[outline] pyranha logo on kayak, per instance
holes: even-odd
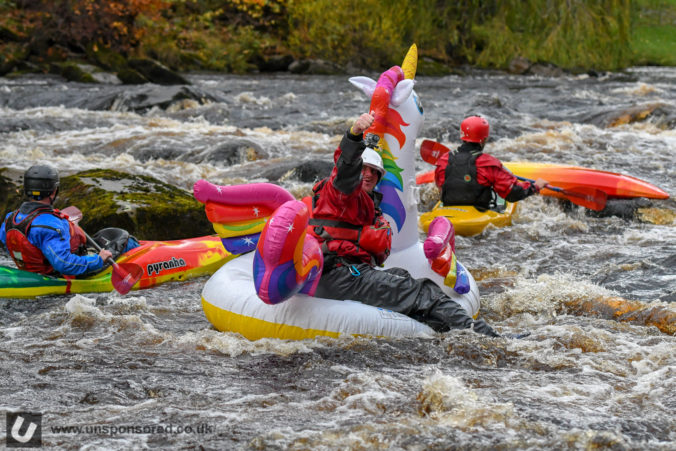
[[[147,270],[148,276],[152,276],[155,272],[158,276],[162,270],[166,270],[183,267],[187,267],[185,260],[181,258],[178,259],[173,256],[171,259],[164,261],[153,263],[149,263],[146,268]]]

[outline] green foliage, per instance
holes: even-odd
[[[342,63],[353,62],[362,66],[383,68],[397,62],[411,42],[416,42],[422,53],[446,62],[467,62],[486,67],[506,67],[515,56],[522,56],[534,61],[550,62],[565,68],[594,66],[600,69],[614,69],[622,66],[629,59],[630,17],[630,0],[555,1],[551,0],[505,0],[501,1],[467,0],[448,2],[429,0],[395,0],[385,3],[375,0],[346,0],[338,7],[330,0],[291,0],[288,6],[291,33],[288,38],[289,47],[301,56],[326,58]]]
[[[630,30],[630,7],[629,0],[576,1],[504,0],[495,16],[485,23],[475,26],[473,30],[480,44],[478,53],[470,56],[470,62],[483,66],[506,67],[514,56],[523,56],[534,62],[549,62],[564,68],[593,67],[600,69],[616,69],[623,66],[630,58],[629,46]]]
[[[290,54],[297,58],[317,58],[379,70],[398,64],[411,43],[417,43],[421,58],[420,71],[438,74],[446,67],[466,63],[483,67],[506,68],[514,57],[524,57],[532,62],[551,63],[566,69],[617,69],[635,64],[676,64],[676,0],[389,0],[236,0],[0,0],[0,36],[10,36],[12,41],[30,43],[31,58],[53,61],[68,57],[68,52],[79,51],[98,63],[108,59],[101,52],[127,56],[150,56],[177,70],[201,69],[242,73],[255,69],[255,63],[275,54]],[[121,61],[107,61],[104,66],[121,67]]]
[[[634,6],[632,34],[632,49],[634,53],[634,59],[633,64],[642,65],[648,65],[653,64],[671,66],[676,66],[676,0],[640,0],[634,2]]]
[[[254,68],[250,62],[253,57],[260,54],[261,50],[270,40],[262,33],[254,30],[253,26],[224,26],[214,19],[222,12],[217,10],[185,17],[178,17],[166,22],[148,22],[143,25],[151,30],[142,40],[138,53],[150,56],[173,68],[188,70],[198,69],[239,73],[244,73]]]
[[[417,42],[421,48],[426,48],[425,44],[435,42],[434,35],[425,34],[425,30],[429,30],[435,14],[434,8],[412,7],[410,0],[392,0],[385,5],[379,0],[348,0],[341,2],[339,8],[333,0],[291,0],[288,5],[289,25],[288,47],[301,57],[323,58],[343,64],[351,62],[364,67],[382,68],[401,63],[401,59],[412,42]],[[419,0],[415,2],[424,6],[432,6],[437,2],[430,0]]]

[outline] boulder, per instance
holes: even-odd
[[[187,79],[158,62],[147,58],[142,58],[138,59],[130,59],[127,64],[152,83],[163,85],[189,85],[190,83]]]
[[[60,75],[69,81],[85,83],[97,83],[91,73],[91,66],[87,67],[74,63],[66,62],[64,63],[54,63],[50,66],[50,70],[52,73]]]
[[[58,209],[71,205],[77,206],[83,213],[83,218],[80,224],[89,234],[106,227],[119,227],[128,231],[139,239],[156,240],[171,240],[212,234],[213,230],[205,215],[203,205],[196,201],[190,193],[150,177],[128,174],[111,170],[92,169],[61,178],[61,188],[56,203]]]
[[[149,80],[142,75],[137,71],[133,69],[129,68],[122,68],[117,72],[117,76],[123,84],[140,84],[149,83]]]
[[[336,64],[329,61],[317,59],[307,59],[303,60],[299,60],[295,61],[288,66],[288,70],[292,73],[299,74],[324,75],[337,75],[345,73],[345,69]]]
[[[141,113],[149,110],[155,107],[166,109],[172,105],[185,100],[194,100],[197,105],[222,101],[223,97],[216,97],[215,94],[194,86],[163,86],[143,85],[141,86],[131,86],[123,92],[116,93],[99,99],[99,104],[89,108],[118,111],[133,111]]]
[[[334,165],[332,161],[318,160],[305,161],[299,164],[296,162],[282,162],[275,167],[265,171],[260,174],[260,176],[270,181],[279,182],[290,180],[295,180],[307,183],[312,183],[329,176]]]
[[[290,55],[271,55],[273,56],[254,58],[253,62],[260,72],[283,72],[288,71],[289,67],[294,61],[293,57]]]
[[[511,60],[508,66],[508,73],[520,75],[527,73],[531,66],[531,62],[526,58],[518,56]]]
[[[259,144],[252,140],[233,136],[226,139],[220,144],[213,148],[208,148],[199,152],[194,152],[178,158],[189,162],[201,164],[213,162],[230,166],[247,162],[270,158],[268,152]]]
[[[7,212],[14,210],[19,207],[23,199],[23,195],[21,183],[19,175],[15,173],[13,177],[6,168],[0,168],[0,210],[3,220]]]

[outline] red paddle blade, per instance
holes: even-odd
[[[139,265],[132,263],[122,263],[118,264],[116,263],[113,267],[111,278],[111,281],[116,291],[123,295],[127,294],[140,279],[143,274],[143,270]]]
[[[424,161],[431,164],[436,164],[437,160],[444,154],[450,151],[450,149],[439,143],[435,141],[425,139],[421,145],[420,152],[421,156]]]
[[[430,170],[430,171],[416,175],[416,184],[419,185],[429,183],[433,183],[434,181],[435,172],[434,170]]]
[[[595,211],[600,211],[605,208],[607,201],[607,195],[604,191],[590,187],[575,187],[573,188],[561,190],[561,193],[569,199],[573,203]]]

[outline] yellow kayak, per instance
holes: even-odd
[[[517,208],[517,203],[504,202],[504,210],[499,212],[491,210],[481,211],[472,206],[459,205],[453,206],[443,206],[439,201],[430,212],[420,214],[420,225],[427,234],[430,223],[438,216],[444,216],[448,218],[454,226],[456,234],[463,236],[470,236],[480,234],[490,223],[496,227],[502,227],[512,225],[512,217]]]

